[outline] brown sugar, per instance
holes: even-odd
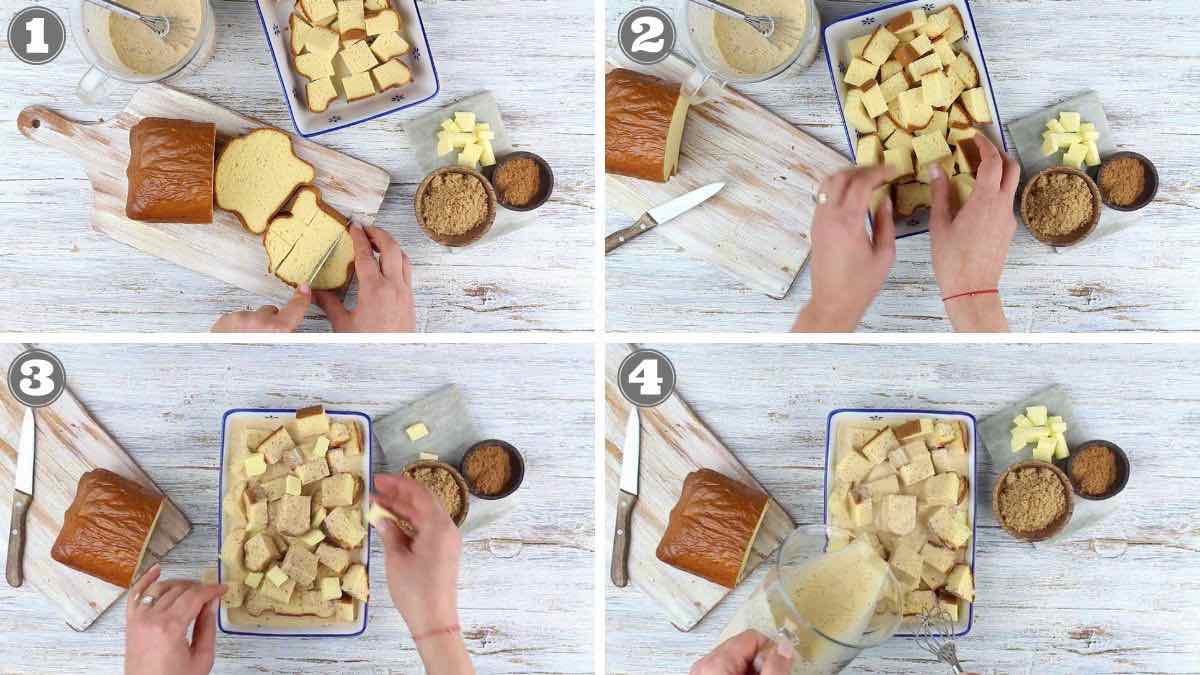
[[[1099,496],[1108,492],[1118,478],[1118,470],[1116,454],[1109,448],[1102,445],[1089,445],[1078,451],[1071,463],[1071,480],[1083,494],[1090,496]]]
[[[501,202],[505,204],[520,207],[528,205],[539,193],[541,186],[540,168],[535,161],[527,157],[518,157],[503,164],[498,169],[493,177],[493,183]]]
[[[1123,156],[1106,163],[1101,169],[1098,182],[1099,186],[1110,203],[1123,207],[1130,206],[1140,198],[1145,191],[1146,185],[1146,168],[1142,162],[1135,157]]]
[[[464,464],[463,468],[466,479],[479,494],[490,496],[499,494],[505,490],[512,478],[512,463],[507,450],[499,445],[484,445],[471,452]]]
[[[1028,227],[1045,236],[1061,236],[1075,232],[1089,223],[1094,213],[1093,195],[1087,183],[1081,176],[1065,173],[1052,173],[1040,177],[1034,182],[1025,201],[1024,210]]]
[[[421,466],[406,470],[405,474],[428,488],[447,513],[453,520],[457,518],[462,509],[464,498],[460,487],[454,476],[444,468],[437,466]]]
[[[1029,467],[1010,472],[998,495],[999,515],[1000,520],[1014,530],[1021,532],[1035,533],[1051,525],[1066,510],[1067,494],[1062,482],[1051,469],[1040,467]]]
[[[488,213],[488,198],[484,186],[475,176],[461,173],[451,172],[432,177],[419,205],[423,221],[430,230],[441,235],[461,235],[482,224]]]

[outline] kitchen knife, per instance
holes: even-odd
[[[621,470],[620,487],[618,494],[617,510],[610,575],[613,582],[617,587],[625,587],[628,583],[628,558],[630,547],[630,528],[633,509],[637,500],[640,457],[640,436],[641,432],[639,410],[635,405],[631,410],[627,421]]]
[[[310,289],[313,282],[329,259],[338,245],[341,239],[345,234],[345,230],[343,230],[326,251],[306,282]]]
[[[725,182],[710,184],[687,193],[649,210],[632,225],[607,235],[605,241],[605,250],[606,254],[652,228],[679,216],[702,203],[723,189]]]
[[[22,563],[23,551],[26,535],[26,517],[33,500],[34,466],[35,454],[35,419],[33,409],[26,407],[17,456],[16,471],[14,475],[14,490],[10,532],[6,565],[6,578],[11,587],[20,587],[23,582]]]

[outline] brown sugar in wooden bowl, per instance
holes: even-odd
[[[488,493],[468,479],[468,485],[473,496],[486,500],[495,500],[504,498],[512,494],[519,488],[523,481],[525,472],[525,464],[524,457],[516,447],[505,441],[497,439],[489,439],[478,442],[471,446],[464,455],[460,464],[461,474],[465,477],[472,475],[468,468],[473,456],[489,447],[498,447],[504,451],[508,462],[509,474],[507,482],[498,490]]]
[[[1084,172],[1066,166],[1055,166],[1041,171],[1028,181],[1022,191],[1020,202],[1020,212],[1022,220],[1029,232],[1039,241],[1045,244],[1058,247],[1067,247],[1081,242],[1093,231],[1098,223],[1101,211],[1102,201],[1099,186]],[[1042,179],[1057,174],[1066,174],[1076,176],[1083,180],[1092,195],[1092,211],[1090,219],[1081,226],[1065,234],[1052,234],[1041,232],[1031,226],[1030,197],[1032,190]]]
[[[454,483],[458,488],[458,495],[460,506],[457,514],[449,513],[456,526],[460,526],[465,520],[469,510],[469,498],[470,494],[468,486],[462,475],[451,465],[440,461],[430,460],[420,460],[407,465],[401,470],[402,475],[416,480],[429,488],[434,494],[435,500],[442,501],[436,489],[429,486],[417,476],[425,474],[419,470],[426,469],[444,471],[452,477]]]
[[[425,234],[438,243],[451,247],[461,247],[477,242],[488,232],[495,220],[497,205],[497,198],[494,190],[489,181],[481,173],[465,167],[455,166],[448,166],[437,169],[426,176],[415,193],[414,206],[418,223]],[[424,206],[434,179],[449,174],[460,174],[476,178],[483,188],[486,198],[486,211],[481,221],[471,229],[460,233],[447,233],[439,231],[428,223],[424,214]]]
[[[1052,464],[1036,460],[1026,460],[1009,466],[998,478],[993,488],[992,501],[993,514],[1004,530],[1017,539],[1029,542],[1043,541],[1060,532],[1071,518],[1073,513],[1073,499],[1074,487],[1064,472]],[[1018,530],[1003,518],[1000,506],[1000,494],[1006,489],[1009,476],[1021,470],[1033,468],[1050,470],[1061,484],[1064,492],[1065,505],[1050,523],[1039,529],[1030,531]]]

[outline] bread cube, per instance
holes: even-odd
[[[878,135],[874,134],[869,134],[859,138],[856,155],[856,165],[861,166],[875,166],[881,163],[882,157],[882,143]]]
[[[913,136],[902,128],[897,128],[897,130],[889,137],[885,143],[885,149],[890,150],[907,150],[911,155],[913,144]]]
[[[848,52],[850,59],[862,56],[863,51],[868,43],[875,34],[872,32],[849,40],[847,44],[848,48]]]
[[[333,55],[337,53],[341,46],[338,33],[322,26],[314,26],[306,32],[304,38],[304,45],[308,52],[323,55],[332,59]]]
[[[898,74],[903,75],[904,65],[894,58],[883,64],[880,68],[878,79],[883,83]]]
[[[934,475],[935,471],[929,453],[924,454],[915,458],[911,458],[909,463],[898,470],[901,482],[906,487],[914,485]]]
[[[298,5],[307,20],[315,26],[326,26],[333,22],[338,16],[338,11],[337,7],[332,0],[299,0]]]
[[[937,609],[945,614],[951,622],[957,622],[959,618],[959,606],[958,599],[946,592],[939,592],[937,595]]]
[[[913,419],[905,422],[898,426],[894,427],[894,432],[896,436],[901,442],[906,444],[916,439],[922,439],[931,433],[932,429],[922,425],[921,420],[917,419]]]
[[[897,127],[891,119],[889,115],[885,114],[877,118],[877,133],[881,140],[885,142],[888,137],[896,131]]]
[[[896,470],[887,462],[881,462],[875,466],[862,482],[867,483],[872,482],[896,475]]]
[[[909,463],[909,458],[903,447],[899,447],[890,451],[888,455],[888,463],[896,470]],[[907,160],[909,170],[911,170],[911,155]]]
[[[941,36],[952,44],[965,37],[965,25],[961,15],[956,6],[948,6],[940,13],[946,16],[949,26],[945,32]]]
[[[887,22],[886,27],[894,33],[901,33],[911,31],[916,31],[922,27],[926,21],[926,15],[923,9],[917,8],[898,15]]]
[[[338,621],[344,623],[351,623],[355,621],[356,614],[354,601],[349,599],[343,599],[335,602],[335,615]]]
[[[975,593],[973,577],[970,568],[962,563],[953,568],[947,577],[945,588],[947,592],[963,600],[970,602],[974,600]]]
[[[939,506],[930,516],[928,520],[928,527],[941,542],[951,548],[956,549],[962,548],[971,536],[970,530],[966,525],[959,521],[949,507]]]
[[[980,82],[978,71],[971,57],[965,52],[960,52],[953,63],[949,64],[952,71],[963,83],[967,88],[974,88],[979,86]]]
[[[337,507],[330,512],[325,521],[325,529],[330,538],[344,547],[353,548],[359,545],[367,533],[362,523],[362,514],[358,509],[350,507]]]
[[[222,597],[222,603],[225,607],[232,608],[237,608],[243,605],[246,592],[246,586],[234,580],[226,579],[226,590]]]
[[[878,83],[873,80],[866,82],[860,89],[861,93],[860,99],[867,113],[871,118],[876,118],[887,112],[887,102],[881,89]]]
[[[882,462],[886,459],[890,451],[901,446],[890,426],[882,430],[864,446],[861,451],[864,456],[873,464]]]
[[[936,605],[936,600],[934,592],[930,590],[915,590],[907,592],[904,602],[904,615],[909,616],[915,615],[920,616],[935,609]]]
[[[306,52],[295,57],[294,61],[297,72],[310,80],[317,80],[334,76],[334,69],[332,63],[332,55],[320,52]]]
[[[918,34],[915,38],[907,43],[919,56],[923,56],[933,51],[932,44],[928,37],[922,34]]]
[[[943,574],[947,573],[955,566],[957,559],[957,554],[955,551],[927,542],[920,551],[925,564]]]
[[[931,42],[931,50],[937,53],[943,65],[948,65],[957,60],[957,54],[952,46],[952,42],[943,36]]]
[[[320,580],[320,592],[322,600],[336,600],[342,598],[342,591],[339,578],[335,577],[327,577]]]
[[[275,501],[281,498],[287,494],[286,489],[286,476],[264,482],[257,486],[256,492],[264,501]]]
[[[902,216],[911,216],[917,208],[928,207],[932,204],[932,195],[929,185],[916,182],[899,184],[896,189],[896,205],[897,213]]]
[[[905,91],[910,87],[906,76],[902,73],[897,73],[884,80],[878,88],[884,99],[886,109],[886,104],[897,99],[901,92]]]
[[[368,579],[365,567],[357,563],[350,566],[341,576],[341,585],[342,591],[360,601],[365,602],[368,600],[369,590]]]
[[[376,93],[376,89],[375,84],[369,72],[359,72],[342,78],[340,81],[341,88],[344,93],[347,100],[352,101],[360,100],[371,96]]]
[[[942,70],[934,70],[921,76],[921,86],[924,102],[934,108],[947,108],[955,101],[952,97],[953,88],[949,77]]]
[[[975,182],[974,178],[969,174],[960,174],[951,177],[952,195],[952,206],[955,211],[965,206],[974,190]]]
[[[926,74],[937,71],[941,71],[943,65],[940,58],[936,52],[932,52],[908,64],[906,68],[907,72],[914,81],[918,81]]]
[[[366,72],[378,65],[378,60],[365,41],[359,41],[345,47],[339,52],[339,56],[347,68],[353,73]],[[328,431],[327,425],[324,430],[318,433],[323,433]]]
[[[329,103],[337,99],[338,95],[337,90],[332,81],[332,78],[327,77],[322,79],[308,82],[306,86],[306,102],[311,112],[324,112],[328,107]]]
[[[863,51],[862,59],[876,66],[880,66],[889,59],[894,49],[899,45],[900,40],[882,24],[876,28]]]
[[[343,573],[350,563],[349,552],[344,549],[325,543],[321,543],[316,550],[316,555],[321,564],[338,574]]]
[[[395,33],[399,31],[401,27],[401,22],[399,14],[393,8],[366,15],[365,22],[366,32],[368,36],[376,36],[388,33]]]
[[[395,58],[391,58],[371,70],[371,75],[381,92],[382,91],[405,85],[412,81],[412,72],[403,62]]]
[[[279,427],[254,450],[261,455],[267,464],[274,464],[280,460],[284,451],[295,447],[295,443],[288,431],[283,427]]]
[[[915,131],[926,126],[932,118],[934,110],[924,100],[923,88],[918,86],[900,93],[897,98],[898,105],[906,130]]]
[[[302,485],[307,485],[322,479],[330,475],[329,466],[326,458],[317,457],[312,459],[295,469],[296,475],[301,481]]]
[[[870,471],[874,465],[862,455],[857,452],[849,452],[835,465],[835,477],[840,480],[846,483],[854,483],[863,479]]]
[[[345,424],[340,422],[331,422],[329,431],[326,435],[329,439],[329,444],[331,448],[339,447],[345,443],[350,437],[349,427]]]
[[[247,570],[255,572],[260,572],[266,569],[268,565],[276,560],[279,556],[279,550],[272,538],[268,537],[265,533],[259,532],[246,541],[244,548],[244,563]]]
[[[916,156],[916,162],[918,166],[924,165],[951,156],[952,152],[944,137],[939,134],[929,134],[921,136],[913,138],[913,149]]]
[[[358,455],[362,453],[363,441],[363,435],[360,427],[358,423],[353,421],[348,423],[348,427],[350,432],[350,436],[342,446],[347,456]]]
[[[321,500],[322,507],[350,506],[356,502],[358,481],[352,474],[341,473],[323,479],[320,484]]]
[[[310,527],[310,515],[311,497],[306,495],[286,495],[281,498],[277,521],[273,524],[280,533],[298,536],[307,532]]]
[[[900,489],[900,484],[897,476],[893,475],[888,477],[868,483],[864,484],[863,488],[873,497],[881,497],[885,495],[899,493]]]
[[[280,567],[290,578],[295,580],[299,586],[306,588],[311,587],[316,579],[317,573],[318,557],[303,546],[293,544],[288,550]]]
[[[875,80],[879,69],[879,65],[863,59],[855,57],[850,63],[844,76],[843,81],[853,87],[858,87],[868,81]]]
[[[916,497],[911,495],[893,494],[883,495],[882,508],[887,531],[900,536],[908,534],[916,525]]]
[[[926,126],[920,129],[916,130],[916,136],[921,136],[931,134],[935,134],[945,136],[948,129],[948,113],[940,110],[934,110],[930,119]],[[952,158],[948,157],[945,159],[951,159],[951,169],[953,163]]]
[[[338,0],[337,5],[338,12],[337,17],[338,28],[341,40],[360,40],[366,38],[368,33],[365,28],[365,10],[362,0]],[[321,409],[321,415],[325,414]]]
[[[921,575],[921,582],[930,589],[936,590],[944,586],[946,582],[946,575],[934,567],[928,564],[924,564]]]
[[[918,551],[908,546],[900,545],[893,551],[889,559],[889,563],[898,576],[907,581],[920,580],[922,569],[922,559]]]
[[[341,448],[329,450],[326,458],[328,465],[332,472],[337,473],[348,473],[356,475],[361,475],[363,471],[361,456],[348,456],[345,450]]]
[[[959,145],[978,134],[978,130],[972,127],[962,128],[951,126],[948,131],[947,140],[951,145]]]

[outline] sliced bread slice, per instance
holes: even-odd
[[[410,46],[404,38],[396,31],[382,33],[370,43],[370,48],[380,61],[386,61],[406,53],[410,50]]]
[[[304,18],[297,14],[293,14],[289,16],[290,32],[290,49],[293,56],[298,56],[303,52],[305,45],[305,36],[312,27]]]
[[[348,222],[343,216],[323,202],[317,189],[306,185],[298,191],[289,208],[289,213],[275,218],[264,236],[264,245],[268,258],[269,271],[293,287],[305,283],[335,240],[338,244],[310,286],[317,290],[341,289],[348,284],[352,275],[354,253],[353,242],[346,230]]]
[[[367,35],[365,23],[365,14],[362,0],[337,0],[337,22],[340,35],[342,41],[366,39]]]
[[[265,128],[255,130],[228,143],[217,159],[215,174],[215,195],[217,206],[235,214],[246,228],[256,234],[264,232],[273,216],[287,203],[288,199],[298,186],[312,181],[316,175],[313,166],[295,156],[290,136],[276,129]]]
[[[338,10],[333,0],[299,0],[298,4],[306,19],[312,24],[316,26],[326,26],[333,22],[338,16]]]
[[[395,10],[387,9],[382,11],[370,14],[365,16],[365,31],[368,36],[380,35],[386,33],[399,31],[401,26],[401,22],[399,14]]]
[[[294,57],[295,70],[309,80],[318,80],[333,76],[335,72],[332,63],[333,59],[331,55],[315,52],[307,52]]]
[[[306,102],[311,112],[319,113],[327,110],[330,103],[338,98],[339,94],[330,76],[318,80],[307,82],[306,91]]]
[[[397,59],[391,59],[372,69],[371,73],[380,91],[404,85],[412,81],[411,72],[407,66]]]

